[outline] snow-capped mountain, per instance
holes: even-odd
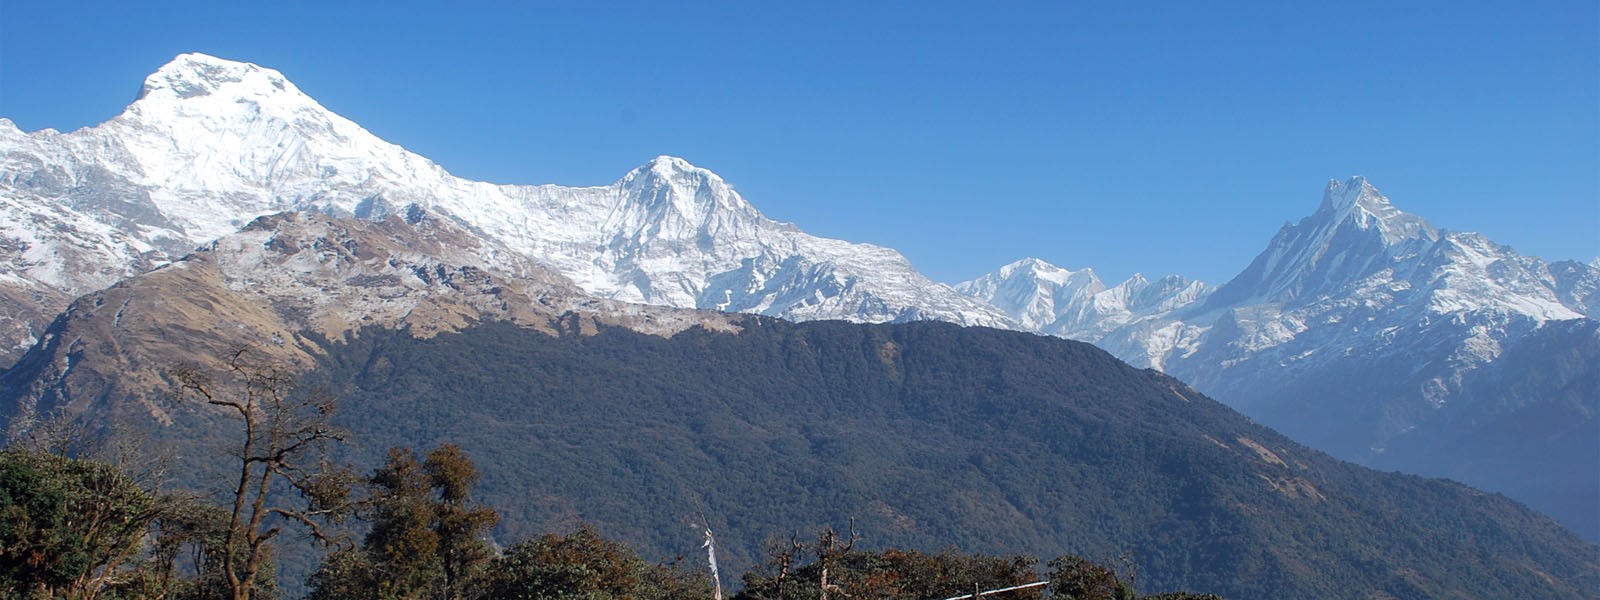
[[[1228,389],[1237,404],[1248,407],[1249,389],[1260,384],[1228,383],[1244,379],[1228,371],[1264,361],[1260,368],[1291,372],[1335,357],[1358,355],[1371,358],[1401,351],[1412,363],[1444,361],[1454,369],[1472,369],[1498,357],[1502,345],[1548,322],[1589,317],[1596,271],[1566,263],[1555,269],[1536,257],[1525,257],[1476,233],[1437,231],[1422,218],[1397,209],[1365,179],[1357,177],[1344,182],[1330,182],[1318,211],[1295,225],[1285,225],[1251,265],[1204,300],[1173,312],[1171,319],[1204,330],[1183,356],[1167,355],[1168,371],[1214,389]],[[1444,336],[1445,354],[1405,347],[1420,337]],[[1423,396],[1437,402],[1450,393],[1449,376],[1429,384]]]
[[[1205,283],[1174,275],[1151,281],[1138,274],[1115,286],[1107,287],[1092,269],[1074,271],[1055,266],[1036,258],[1028,258],[1002,267],[996,272],[956,286],[959,291],[986,301],[1008,314],[1024,329],[1086,341],[1099,340],[1111,331],[1141,321],[1162,316],[1206,297],[1212,291]]]
[[[1523,499],[1554,512],[1575,489],[1600,502],[1600,442],[1594,443],[1598,393],[1579,379],[1584,370],[1519,358],[1515,369],[1495,365],[1503,354],[1567,356],[1566,362],[1600,368],[1591,329],[1569,325],[1596,318],[1599,268],[1572,261],[1552,263],[1521,255],[1478,234],[1437,230],[1421,217],[1401,211],[1364,178],[1330,182],[1317,212],[1295,224],[1286,224],[1245,271],[1215,290],[1179,279],[1125,310],[1103,310],[1099,296],[1108,292],[1090,270],[1069,271],[1033,259],[1016,263],[957,288],[991,302],[1028,327],[1095,343],[1133,364],[1158,368],[1300,440],[1349,460],[1450,477],[1510,493],[1556,482],[1566,496]],[[1500,448],[1503,455],[1536,456],[1530,449],[1556,440],[1587,451],[1546,458],[1544,464],[1456,465],[1411,440],[1428,439],[1442,444],[1487,438],[1492,420],[1529,421],[1518,412],[1543,415],[1544,427]],[[1590,510],[1558,515],[1593,539],[1600,530]],[[1553,393],[1529,393],[1539,386]]]
[[[122,114],[98,126],[67,133],[46,130],[27,134],[0,118],[0,252],[6,296],[39,296],[47,316],[64,300],[172,260],[197,245],[231,233],[262,214],[305,210],[373,219],[417,205],[455,221],[512,252],[535,258],[598,297],[668,306],[752,312],[797,319],[846,319],[874,322],[934,318],[968,324],[1008,325],[1001,312],[920,275],[901,254],[886,248],[815,237],[763,216],[718,175],[674,157],[657,157],[608,186],[501,185],[455,178],[431,161],[382,140],[352,122],[325,109],[273,69],[187,53],[148,76],[138,98]],[[4,341],[13,352],[28,345],[41,324],[4,315],[15,332]]]
[[[1274,371],[1320,361],[1329,355],[1373,355],[1397,350],[1396,336],[1404,331],[1455,331],[1448,358],[1452,365],[1468,369],[1496,358],[1501,344],[1548,322],[1595,317],[1600,268],[1571,261],[1550,264],[1497,244],[1478,234],[1435,230],[1424,218],[1399,210],[1363,177],[1329,183],[1318,211],[1296,224],[1286,224],[1256,259],[1240,274],[1217,289],[1173,275],[1153,283],[1140,276],[1108,289],[1090,269],[1073,271],[1028,258],[956,288],[993,304],[1028,329],[1099,343],[1133,364],[1161,368],[1229,401],[1248,406],[1231,387],[1259,387],[1260,376],[1241,377],[1229,372],[1253,361],[1271,359]]]

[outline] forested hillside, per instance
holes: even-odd
[[[932,323],[874,326],[829,322],[797,324],[751,317],[738,335],[691,330],[668,338],[615,329],[553,337],[494,323],[424,340],[395,331],[369,330],[331,349],[309,380],[340,395],[366,460],[394,444],[459,443],[484,465],[483,498],[503,511],[503,535],[524,536],[542,528],[585,521],[658,557],[693,552],[699,542],[691,525],[702,513],[711,521],[734,569],[748,568],[772,533],[857,520],[865,545],[1043,555],[1133,556],[1141,581],[1156,589],[1197,589],[1239,598],[1363,596],[1594,597],[1597,552],[1549,520],[1507,499],[1448,482],[1377,472],[1343,463],[1289,441],[1159,373],[1137,370],[1086,344],[1026,334]]]

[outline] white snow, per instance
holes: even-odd
[[[716,174],[676,157],[658,156],[608,186],[504,185],[455,178],[429,160],[382,140],[352,122],[323,108],[272,68],[186,53],[147,77],[142,96],[117,117],[101,125],[61,135],[0,130],[0,179],[5,199],[41,211],[64,235],[61,244],[94,249],[94,261],[108,276],[85,282],[22,231],[4,231],[6,238],[31,242],[16,271],[43,284],[82,293],[171,258],[171,253],[229,234],[258,216],[289,210],[378,215],[416,204],[456,220],[521,255],[539,259],[595,296],[669,306],[755,312],[801,319],[897,320],[908,314],[969,324],[1012,326],[1002,312],[920,275],[901,254],[886,248],[815,237],[765,217]],[[117,227],[103,215],[74,208],[74,198],[89,172],[109,172],[132,197],[148,196],[138,207],[171,224],[161,228]],[[39,173],[51,173],[63,182],[57,190],[30,189],[19,183]],[[26,211],[9,206],[8,217]]]

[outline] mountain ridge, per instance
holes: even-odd
[[[600,324],[623,327],[649,334],[670,335],[694,326],[722,332],[732,327],[733,315],[707,311],[680,311],[592,298],[561,276],[501,248],[495,248],[454,223],[420,209],[378,220],[331,217],[316,213],[284,213],[260,217],[240,231],[214,241],[165,266],[78,298],[44,330],[38,343],[0,375],[0,394],[20,401],[9,414],[43,415],[60,409],[78,413],[117,398],[138,398],[158,422],[171,422],[153,400],[171,384],[168,370],[183,364],[202,365],[246,347],[261,359],[293,369],[312,366],[329,343],[341,341],[365,327],[384,327],[425,338],[487,322],[504,322],[548,334],[593,332]]]
[[[506,185],[458,179],[433,162],[386,141],[319,105],[275,70],[197,54],[181,55],[147,78],[139,98],[110,121],[65,134],[46,130],[30,134],[0,123],[0,214],[18,226],[0,229],[0,237],[19,241],[0,248],[13,276],[7,282],[18,295],[44,289],[71,298],[173,260],[191,248],[235,231],[258,216],[291,210],[377,217],[417,204],[524,255],[535,257],[594,296],[682,308],[713,308],[802,319],[843,318],[871,322],[934,318],[968,324],[1008,325],[1009,320],[994,309],[924,277],[894,249],[815,237],[762,215],[719,176],[675,157],[656,157],[606,186]],[[13,356],[37,336],[18,334],[7,341]],[[27,332],[43,326],[32,321],[9,327]],[[65,308],[57,300],[42,314]]]

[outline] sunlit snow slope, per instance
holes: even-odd
[[[816,237],[762,215],[718,175],[674,157],[656,157],[609,186],[501,185],[455,178],[431,161],[382,140],[352,122],[325,109],[273,69],[186,53],[148,77],[136,102],[107,123],[65,134],[47,130],[27,134],[0,118],[0,284],[7,297],[32,298],[46,307],[29,315],[0,313],[11,353],[31,343],[32,333],[70,298],[178,257],[195,245],[232,233],[262,214],[293,210],[374,218],[420,204],[522,255],[533,257],[599,297],[661,305],[752,312],[796,319],[845,319],[870,322],[934,319],[970,324],[1007,325],[1010,319],[991,307],[920,275],[903,256],[891,249]]]

